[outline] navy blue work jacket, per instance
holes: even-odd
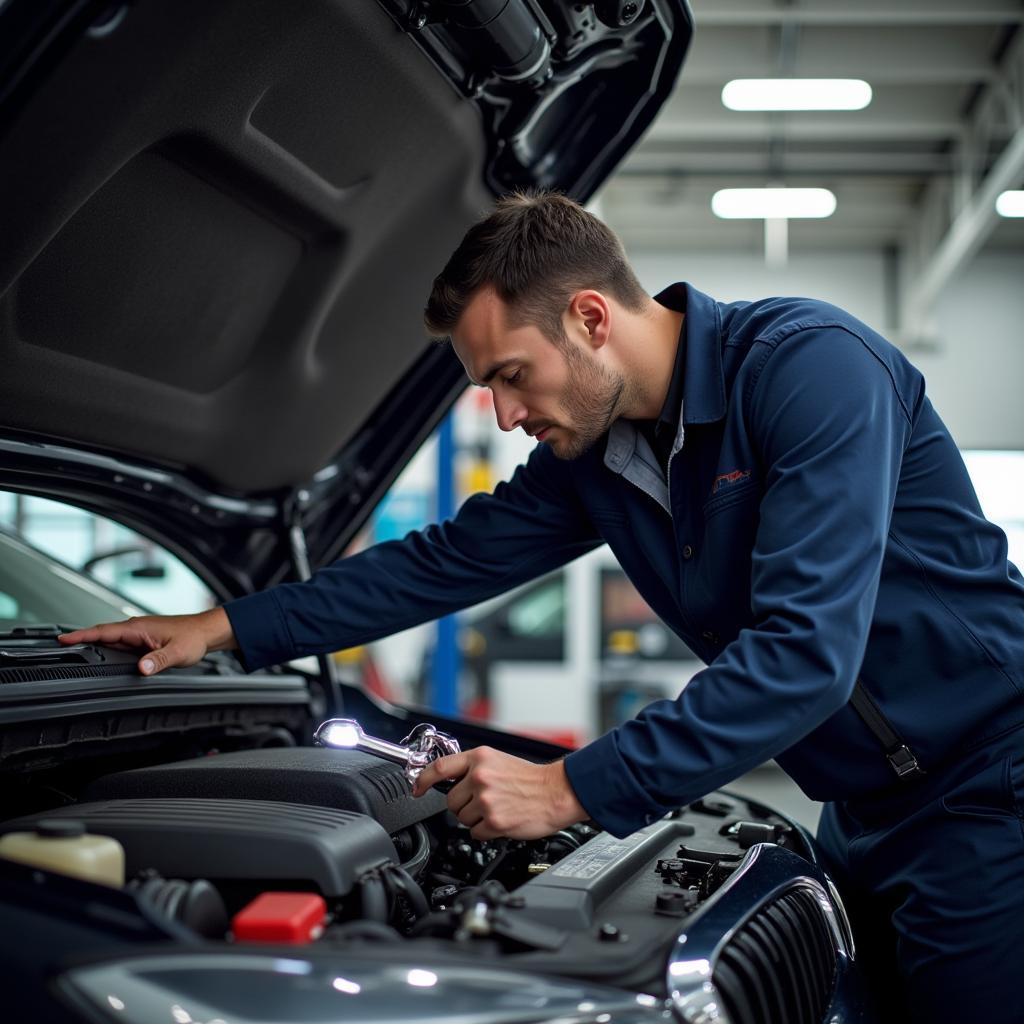
[[[682,417],[666,480],[644,436],[623,419],[584,457],[563,463],[543,443],[494,494],[471,497],[453,519],[332,564],[305,583],[282,585],[225,606],[248,668],[357,645],[470,605],[539,576],[606,541],[649,606],[708,664],[675,699],[654,701],[640,715],[565,758],[566,771],[581,803],[601,826],[620,837],[774,757],[812,799],[860,799],[891,790],[896,779],[877,742],[848,703],[857,675],[928,771],[1024,723],[1024,580],[1008,559],[1005,535],[985,519],[956,446],[926,396],[923,377],[898,350],[854,317],[824,302],[791,298],[721,304],[687,286]]]

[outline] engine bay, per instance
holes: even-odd
[[[80,823],[88,835],[113,837],[124,848],[125,889],[139,904],[206,941],[256,941],[350,947],[367,942],[409,944],[457,955],[500,959],[537,972],[608,981],[656,993],[664,987],[664,956],[686,923],[738,868],[752,846],[766,842],[803,852],[799,833],[767,809],[721,793],[684,808],[620,841],[589,823],[572,826],[537,841],[478,841],[446,810],[444,795],[434,791],[415,799],[401,768],[363,752],[304,747],[285,747],[221,753],[109,773],[86,783],[77,802],[3,821],[0,834],[25,834],[63,822]]]
[[[765,843],[799,865],[815,858],[802,831],[764,806],[720,791],[619,840],[589,821],[534,840],[476,840],[447,808],[445,795],[435,789],[413,798],[408,768],[363,750],[312,745],[323,699],[306,677],[280,670],[245,676],[225,658],[139,685],[131,655],[106,649],[60,650],[48,635],[17,638],[18,666],[5,668],[0,716],[0,904],[44,952],[26,950],[26,964],[123,942],[157,941],[205,949],[334,951],[347,957],[379,955],[492,966],[669,997],[665,966],[681,937]],[[345,706],[393,751],[416,721],[407,710],[376,703],[355,687],[343,684]],[[439,722],[467,747],[488,744],[536,761],[558,757],[558,747],[466,722]],[[104,843],[120,861],[111,874],[80,868]],[[77,866],[69,869],[53,850],[67,850]]]

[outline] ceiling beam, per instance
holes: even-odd
[[[998,67],[992,58],[995,30],[986,27],[964,28],[947,27],[924,31],[912,27],[884,29],[846,28],[807,29],[788,73],[794,78],[835,77],[863,78],[875,85],[934,84],[982,81],[998,76]],[[704,28],[678,81],[681,92],[705,82],[713,85],[737,77],[778,77],[780,73],[770,32],[732,28]]]
[[[998,215],[995,210],[995,200],[1002,191],[1019,187],[1024,179],[1024,126],[1018,130],[982,182],[953,221],[938,247],[910,284],[903,319],[906,328],[919,324],[927,330],[932,318],[932,307],[944,288],[981,248],[998,221]]]
[[[927,337],[933,333],[933,306],[944,289],[983,246],[999,220],[994,201],[1003,190],[1020,188],[1024,180],[1024,36],[1020,36],[1004,59],[1000,79],[980,96],[974,115],[959,133],[960,142],[955,158],[956,171],[946,189],[938,179],[929,190],[913,237],[905,247],[904,266],[913,266],[916,258],[915,273],[906,276],[901,304],[903,333]],[[986,163],[996,131],[1004,133],[1009,126],[1014,131],[993,163]],[[951,212],[945,232],[941,234],[939,216],[947,198]]]
[[[660,142],[674,142],[688,145],[697,142],[751,142],[765,144],[768,135],[783,140],[830,140],[839,136],[845,143],[853,140],[864,142],[875,140],[884,142],[918,140],[942,142],[959,136],[963,123],[953,119],[873,120],[869,118],[859,121],[844,120],[840,126],[826,119],[815,120],[791,118],[775,131],[768,132],[763,119],[729,119],[723,118],[684,122],[660,118],[651,128],[647,138]]]
[[[1017,25],[1024,23],[1024,12],[1019,5],[1007,6],[984,4],[973,8],[967,3],[956,7],[896,5],[873,7],[860,4],[842,8],[817,8],[806,6],[791,6],[775,8],[750,7],[727,7],[713,2],[692,5],[697,28],[708,27],[754,27],[793,24],[809,26],[922,26]]]
[[[773,11],[712,11],[695,13],[696,29],[704,27],[736,27],[775,26],[789,24],[832,27],[853,26],[873,26],[886,27],[903,25],[916,26],[1017,25],[1024,23],[1024,12],[1009,13],[1004,11],[973,11],[969,8],[959,12],[942,12],[886,10],[868,11],[856,10],[824,12],[809,12],[792,9]]]
[[[885,85],[957,85],[963,83],[986,83],[998,77],[992,66],[967,60],[956,63],[945,61],[932,63],[913,61],[896,64],[870,60],[850,54],[832,60],[803,60],[796,78],[855,78],[868,80],[873,87]],[[774,63],[766,59],[750,62],[736,61],[725,53],[720,61],[710,58],[688,64],[676,87],[683,92],[694,86],[720,87],[729,81],[739,78],[772,78],[779,77]]]
[[[640,146],[623,164],[617,174],[619,178],[709,176],[713,177],[783,175],[794,178],[819,177],[826,174],[872,178],[887,177],[920,178],[952,173],[951,157],[943,153],[849,150],[837,149],[833,152],[816,152],[788,149],[774,160],[767,155],[763,141],[745,151],[729,152],[715,149],[704,151],[690,147]]]

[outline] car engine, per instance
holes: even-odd
[[[477,840],[448,810],[443,792],[412,797],[409,766],[360,749],[313,746],[316,696],[305,678],[272,672],[244,679],[230,662],[215,658],[139,687],[131,654],[109,650],[59,651],[49,636],[12,640],[11,666],[0,665],[0,901],[10,929],[26,936],[16,973],[36,973],[44,986],[49,964],[75,964],[83,949],[133,952],[146,944],[204,958],[186,971],[217,971],[225,954],[270,958],[270,974],[287,983],[289,955],[310,964],[402,963],[415,970],[489,973],[493,985],[510,976],[633,993],[643,1007],[671,1006],[683,1020],[697,1020],[713,1002],[736,1024],[818,1024],[839,993],[852,1006],[860,999],[846,917],[806,833],[768,808],[728,792],[715,792],[620,840],[587,821],[535,840]],[[413,721],[405,709],[382,707],[346,684],[345,707],[380,735],[379,749],[393,754]],[[536,760],[559,755],[541,742],[461,722],[460,738]],[[53,851],[104,847],[117,849],[117,870],[69,870]],[[101,1005],[110,993],[106,974],[95,983]]]
[[[440,943],[489,955],[513,955],[524,967],[656,990],[662,986],[663,953],[678,935],[682,921],[699,909],[740,866],[747,852],[759,842],[801,850],[799,834],[781,819],[746,801],[721,795],[691,805],[621,841],[585,823],[536,841],[478,841],[445,809],[445,798],[435,790],[415,799],[401,768],[360,751],[294,747],[238,751],[111,773],[87,784],[78,803],[1,823],[1,833],[31,831],[41,823],[64,819],[82,822],[88,833],[115,837],[124,848],[127,884],[139,897],[208,939],[224,939],[247,906],[267,892],[308,893],[322,900],[323,914],[304,939],[339,944],[367,941]]]

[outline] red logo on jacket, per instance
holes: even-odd
[[[748,470],[735,470],[728,473],[717,476],[714,481],[712,489],[712,494],[717,493],[721,486],[733,484],[740,480],[749,477],[752,471]]]

